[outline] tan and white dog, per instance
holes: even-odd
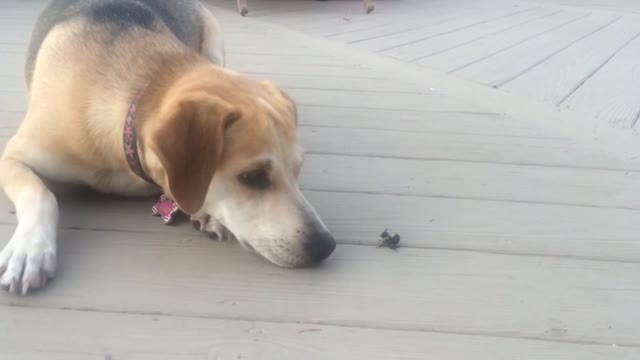
[[[11,291],[24,293],[44,285],[54,274],[56,267],[56,235],[59,212],[56,199],[43,180],[85,185],[104,192],[130,196],[163,193],[173,200],[205,232],[223,237],[230,233],[245,247],[284,267],[304,266],[320,262],[331,254],[335,247],[334,239],[299,189],[297,181],[304,157],[296,132],[297,118],[294,102],[272,82],[254,80],[224,68],[224,51],[219,26],[210,12],[196,0],[52,0],[41,14],[32,37],[26,67],[29,101],[27,114],[17,133],[10,141],[0,161],[0,184],[16,208],[18,220],[16,231],[0,255],[0,284]],[[124,154],[123,131],[134,143]]]

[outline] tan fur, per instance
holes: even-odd
[[[166,191],[178,204],[185,211],[191,214],[200,209],[215,171],[221,161],[224,141],[224,135],[226,128],[238,119],[239,115],[230,104],[216,96],[212,96],[205,92],[198,91],[193,93],[181,93],[174,103],[167,105],[169,114],[163,114],[158,117],[169,119],[154,131],[152,137],[148,142],[148,146],[157,156],[166,174]]]
[[[322,234],[331,245],[333,239],[298,188],[297,179],[302,163],[302,153],[296,134],[297,115],[293,101],[277,86],[267,81],[259,82],[213,64],[214,59],[203,57],[212,43],[219,29],[211,14],[205,11],[206,35],[199,53],[183,46],[167,28],[135,29],[113,44],[99,26],[80,19],[66,21],[51,30],[39,51],[30,87],[29,108],[21,127],[9,143],[0,161],[0,184],[17,207],[19,225],[13,238],[0,255],[0,283],[14,291],[21,285],[23,292],[43,285],[55,272],[55,236],[58,212],[55,198],[38,176],[69,183],[85,184],[104,192],[126,195],[145,195],[162,192],[173,197],[181,208],[199,222],[201,230],[221,235],[224,229],[231,232],[243,246],[256,251],[278,265],[299,266],[310,262],[308,238]],[[160,187],[150,185],[132,172],[123,153],[122,134],[126,114],[134,97],[146,84],[146,90],[138,104],[138,146],[144,170]],[[272,184],[267,192],[249,189],[238,180],[240,175],[257,170],[267,173]],[[119,77],[107,74],[128,74]]]

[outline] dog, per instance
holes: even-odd
[[[56,235],[59,213],[56,197],[46,185],[50,181],[90,187],[102,192],[127,196],[145,196],[160,194],[189,216],[199,230],[220,238],[233,237],[244,247],[283,267],[297,267],[317,264],[329,256],[337,246],[334,238],[299,189],[298,178],[303,162],[303,152],[297,136],[297,114],[294,102],[283,90],[268,80],[258,81],[224,67],[225,58],[220,26],[212,14],[197,0],[53,0],[48,3],[37,21],[29,46],[25,71],[29,97],[28,110],[20,127],[8,143],[0,161],[0,185],[15,206],[18,222],[15,232],[0,255],[0,284],[11,292],[25,294],[44,285],[54,276],[56,268]]]

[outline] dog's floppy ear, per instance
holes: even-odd
[[[239,118],[239,113],[233,109],[232,105],[218,97],[207,94],[192,94],[183,98],[173,107],[169,117],[155,132],[152,146],[166,173],[166,181],[170,194],[181,209],[188,214],[192,214],[199,210],[203,203],[214,173],[222,158],[224,135],[226,128],[232,123]]]

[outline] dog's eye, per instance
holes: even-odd
[[[244,185],[252,189],[258,190],[262,190],[266,189],[270,187],[270,181],[266,170],[262,169],[255,170],[243,173],[238,176],[238,180]]]

